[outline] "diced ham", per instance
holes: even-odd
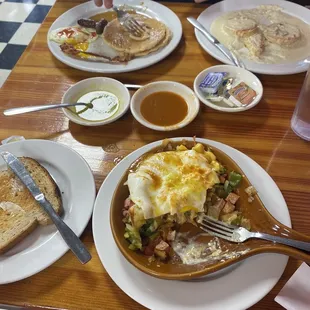
[[[174,241],[175,240],[176,232],[174,229],[173,231],[169,231],[167,237],[167,241]]]
[[[162,241],[161,237],[158,237],[153,240],[151,241],[150,242],[145,248],[144,251],[143,251],[146,256],[152,256],[154,254],[154,250],[157,245]]]
[[[159,244],[156,245],[155,249],[162,251],[164,251],[168,249],[169,248],[169,244],[162,240],[161,240]]]
[[[154,252],[155,255],[162,260],[166,260],[169,256],[170,248],[169,244],[162,240],[161,240],[159,244],[155,247]]]
[[[219,199],[217,203],[213,205],[208,207],[208,210],[207,215],[217,220],[218,220],[221,212],[225,204],[225,200],[223,199]]]
[[[224,176],[220,175],[219,180],[220,178],[220,183],[224,184],[226,180],[226,178]]]
[[[130,198],[129,196],[125,201],[124,204],[124,209],[127,210],[132,206],[134,205],[134,203]]]
[[[143,252],[146,256],[152,256],[154,254],[154,250],[155,248],[150,245],[149,245],[147,246],[146,246]]]
[[[231,193],[227,196],[226,201],[229,201],[230,203],[235,204],[238,200],[240,197],[241,196],[239,196],[234,193]]]
[[[227,201],[223,209],[222,208],[222,213],[224,214],[228,214],[234,211],[235,209],[235,205],[233,204],[229,201]]]

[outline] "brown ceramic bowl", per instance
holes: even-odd
[[[251,239],[243,243],[237,244],[221,240],[221,246],[231,252],[238,251],[248,250],[247,252],[236,257],[210,264],[187,265],[176,262],[149,262],[148,257],[138,252],[133,251],[128,248],[128,243],[124,237],[124,227],[122,211],[125,199],[129,196],[128,186],[124,186],[129,170],[123,176],[118,185],[114,193],[110,210],[110,223],[113,236],[118,247],[126,259],[137,268],[145,273],[162,279],[183,280],[201,277],[222,269],[253,255],[269,252],[285,254],[306,261],[310,262],[310,255],[302,251],[286,246],[257,239]],[[257,231],[304,241],[310,242],[310,238],[293,230],[274,219],[264,206],[257,194],[252,204],[248,202],[248,197],[244,190],[251,185],[245,175],[240,188],[240,198],[237,203],[237,207],[242,213],[247,218],[251,221],[252,231]],[[228,171],[235,171],[244,174],[239,166],[227,155],[223,152],[211,146],[213,152],[216,156],[218,161],[224,165]],[[192,224],[186,224],[181,227],[180,231],[184,232],[189,231],[191,236],[203,232]],[[202,236],[199,241],[209,242],[212,237]],[[186,141],[186,147],[193,147],[193,141]],[[153,153],[163,149],[159,147],[148,153]],[[180,142],[173,142],[175,146],[180,144]]]

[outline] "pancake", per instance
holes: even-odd
[[[151,49],[146,51],[135,54],[134,56],[139,57],[147,55],[160,49],[161,48],[162,48],[168,44],[172,37],[172,32],[167,27],[166,32],[166,36],[164,38],[158,45]]]
[[[153,19],[137,14],[133,14],[132,17],[138,22],[145,25],[146,35],[141,38],[137,38],[132,35],[122,27],[117,19],[115,19],[106,26],[104,30],[103,36],[107,43],[114,49],[121,52],[135,56],[140,56],[148,54],[153,51],[157,50],[162,47],[168,43],[171,36],[170,30],[161,22],[155,19]]]

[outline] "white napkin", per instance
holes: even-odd
[[[275,299],[275,301],[281,305],[288,310],[310,310],[310,281],[309,283],[310,275],[310,267],[304,262],[297,270],[285,285]]]

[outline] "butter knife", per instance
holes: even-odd
[[[235,65],[238,67],[245,68],[244,64],[240,61],[234,53],[228,49],[222,44],[213,36],[209,33],[207,29],[196,19],[193,17],[187,17],[187,20],[198,30],[217,48]]]
[[[39,204],[43,209],[50,217],[59,231],[62,237],[72,251],[80,261],[83,264],[87,263],[92,257],[85,246],[76,235],[64,222],[55,211],[50,202],[46,199],[44,195],[36,184],[31,176],[22,163],[17,157],[12,154],[8,152],[1,152],[0,154],[4,160],[11,169],[26,187],[34,198]]]

